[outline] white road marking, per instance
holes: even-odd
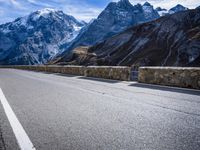
[[[29,138],[19,121],[13,111],[5,97],[1,88],[0,89],[0,100],[3,106],[5,112],[9,121],[16,138],[18,143],[21,150],[36,150]]]

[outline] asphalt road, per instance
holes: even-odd
[[[42,73],[10,69],[0,69],[0,87],[18,119],[37,150],[80,150],[91,150],[98,149],[109,150],[113,149],[148,150],[200,150],[200,92],[198,91],[141,84],[134,82],[124,82],[72,76],[66,75]],[[2,105],[0,104],[0,149],[13,150],[19,149],[17,142]]]

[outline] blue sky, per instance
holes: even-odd
[[[88,21],[92,19],[92,18],[96,18],[101,11],[106,7],[109,2],[114,1],[119,1],[117,0],[0,0],[0,24],[14,20],[15,18],[27,15],[30,13],[39,9],[46,8],[53,8],[62,10],[66,13],[72,15],[78,19]],[[155,6],[155,7],[160,6],[168,9],[174,6],[178,3],[190,8],[194,8],[200,5],[200,0],[148,0],[148,3],[149,2]],[[130,0],[131,3],[134,4],[140,3],[142,4],[147,0]]]

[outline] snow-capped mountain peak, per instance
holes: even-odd
[[[50,8],[45,8],[37,11],[39,16],[40,14],[41,16],[44,15],[54,12],[58,11],[58,10]]]
[[[63,50],[59,47],[64,43],[67,43],[72,41],[78,34],[82,27],[84,27],[86,24],[77,20],[72,16],[65,14],[62,11],[46,8],[45,9],[39,10],[28,15],[24,17],[19,18],[12,22],[0,25],[0,39],[2,39],[0,43],[0,64],[36,64],[45,63],[54,56]]]
[[[146,2],[142,5],[145,6],[150,6],[152,5],[148,2]]]
[[[142,9],[146,12],[147,12],[151,13],[153,9],[153,7],[150,3],[146,2],[145,2],[142,7],[144,8]]]
[[[49,8],[46,8],[42,9],[32,13],[30,16],[30,19],[31,17],[33,21],[35,21],[41,18],[42,18],[46,19],[51,17],[52,19],[52,17],[57,18],[58,18],[62,19],[62,15],[63,16],[67,14],[64,14],[64,12],[60,10]]]
[[[121,0],[117,3],[119,4],[128,5],[132,4],[128,1],[130,0]]]
[[[169,10],[169,14],[171,14],[182,11],[188,10],[189,9],[179,4],[177,4],[177,5]]]
[[[148,2],[145,2],[142,7],[146,20],[152,20],[160,17],[159,16],[159,15],[157,11],[155,9],[154,11],[154,7]]]
[[[34,12],[32,16],[35,20],[41,17],[45,17],[44,18],[48,17],[51,13],[55,13],[59,11],[51,8],[45,8],[40,10],[39,10],[35,12]]]

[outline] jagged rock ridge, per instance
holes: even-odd
[[[73,49],[79,46],[90,46],[102,41],[126,29],[134,25],[136,25],[153,20],[154,20],[160,17],[158,13],[149,2],[144,3],[144,5],[138,4],[134,6],[128,1],[130,0],[121,0],[118,2],[113,2],[109,3],[107,7],[101,13],[98,17],[98,18],[92,21],[87,27],[83,28],[81,32],[79,34],[70,45],[66,44],[62,47],[66,48],[65,52],[58,56],[60,57],[69,55],[68,51]]]

